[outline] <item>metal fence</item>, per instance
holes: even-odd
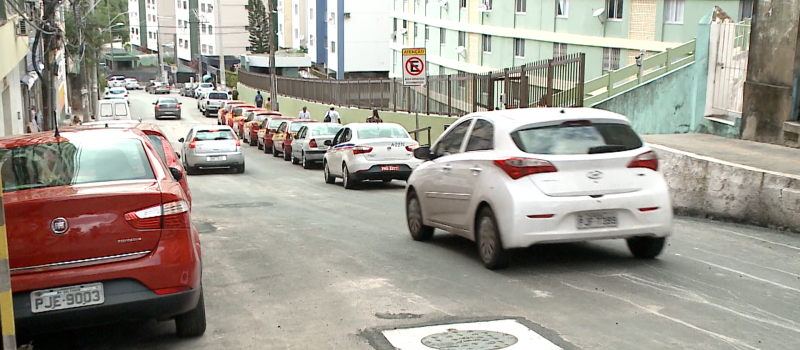
[[[531,63],[523,66],[482,74],[466,74],[429,76],[427,85],[419,87],[404,87],[401,79],[329,80],[277,77],[279,94],[308,101],[356,108],[414,112],[431,115],[459,116],[478,111],[546,106],[569,107],[583,106],[585,54],[579,53]],[[238,79],[242,84],[265,91],[269,90],[269,75],[240,70]]]

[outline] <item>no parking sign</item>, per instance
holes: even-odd
[[[403,69],[404,67],[403,80],[404,86],[420,86],[425,85],[427,75],[426,48],[410,48],[402,50],[403,58]]]

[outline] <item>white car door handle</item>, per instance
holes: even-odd
[[[452,170],[452,166],[450,166],[446,165],[442,167],[442,170],[447,171]]]
[[[470,169],[473,173],[480,173],[482,170],[483,169],[476,167],[474,167]]]

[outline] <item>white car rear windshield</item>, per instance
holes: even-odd
[[[364,127],[357,129],[357,134],[359,139],[393,138],[411,138],[407,131],[401,127],[395,125],[379,124],[375,124],[374,126]]]
[[[114,88],[109,90],[109,93],[114,94],[124,94],[128,91],[123,88]]]
[[[235,138],[231,130],[201,130],[196,132],[195,141],[201,141],[222,140],[232,140]]]
[[[24,146],[0,150],[0,168],[2,173],[3,191],[8,192],[28,189],[114,181],[155,179],[152,168],[141,141],[134,139],[126,139],[94,138],[89,135],[68,135],[65,142]]]
[[[208,94],[208,99],[217,99],[226,100],[228,99],[228,95],[226,93],[218,92],[211,92],[209,93]]]
[[[512,132],[511,137],[519,149],[527,153],[537,154],[562,155],[595,154],[627,151],[643,147],[643,142],[629,125],[616,123],[574,123],[532,128]]]
[[[198,86],[201,88],[213,88],[213,84],[209,83],[203,83]]]
[[[343,126],[336,124],[326,124],[321,125],[317,125],[309,127],[311,132],[311,136],[331,136],[336,134]]]

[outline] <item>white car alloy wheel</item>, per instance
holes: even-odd
[[[407,202],[407,206],[406,210],[408,229],[413,239],[417,241],[425,241],[432,238],[434,231],[434,227],[425,226],[423,223],[423,216],[421,206],[417,196],[413,191],[408,195]]]
[[[324,166],[324,173],[325,182],[329,184],[331,184],[335,183],[335,179],[330,173],[328,163],[327,165],[327,161]]]
[[[491,209],[487,207],[481,210],[477,222],[477,243],[479,253],[485,267],[491,270],[502,268],[507,265],[506,254],[502,246],[499,232],[494,215]]]

